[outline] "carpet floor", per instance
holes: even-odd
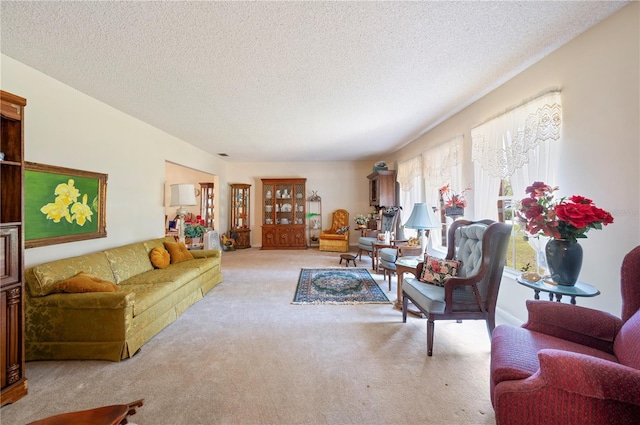
[[[292,424],[495,424],[489,395],[490,344],[483,321],[442,321],[436,323],[434,356],[426,357],[426,320],[413,317],[403,324],[401,313],[389,304],[362,304],[350,306],[318,305],[309,308],[290,304],[301,268],[339,267],[339,255],[314,249],[299,251],[264,251],[252,248],[224,253],[222,258],[223,282],[145,345],[135,357],[118,363],[103,361],[44,361],[27,363],[26,374],[29,381],[29,395],[0,409],[0,422],[4,425],[22,424],[56,414],[106,405],[127,403],[143,398],[146,402],[130,420],[138,425],[225,424],[287,425]],[[395,285],[389,293],[380,273],[370,272],[391,299],[395,300]]]

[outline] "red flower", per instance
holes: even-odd
[[[613,218],[610,213],[595,206],[591,199],[578,195],[571,196],[567,199],[562,198],[556,203],[553,199],[553,192],[559,190],[541,182],[535,182],[530,186],[526,188],[526,192],[530,196],[521,200],[517,215],[518,219],[525,225],[525,231],[531,235],[543,235],[555,238],[573,240],[586,237],[585,233],[591,229],[600,229],[604,226],[613,223]]]

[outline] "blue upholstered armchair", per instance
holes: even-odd
[[[357,255],[361,261],[362,251],[367,251],[372,258],[372,269],[375,268],[374,258],[372,254],[373,248],[372,244],[378,240],[377,238],[378,234],[383,234],[388,231],[393,233],[395,235],[397,224],[400,214],[401,207],[389,207],[380,209],[379,213],[380,227],[378,230],[369,230],[366,237],[359,237],[359,249]]]
[[[490,338],[495,327],[495,311],[499,288],[506,259],[506,254],[512,226],[488,220],[474,222],[466,220],[457,220],[451,226],[448,233],[448,252],[444,261],[433,259],[418,264],[416,278],[405,279],[402,286],[403,298],[403,321],[405,323],[409,299],[427,318],[427,347],[428,357],[433,354],[434,320],[460,320],[464,319],[485,320]],[[453,277],[439,273],[438,267],[451,269],[458,260],[457,274]],[[423,277],[423,271],[426,267],[428,272]]]

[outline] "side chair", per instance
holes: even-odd
[[[343,209],[339,209],[333,212],[331,229],[321,231],[319,238],[319,251],[345,252],[349,252],[349,212]]]
[[[361,261],[362,252],[365,251],[371,256],[372,262],[372,269],[375,269],[375,259],[373,253],[373,243],[378,242],[377,236],[388,231],[395,235],[395,232],[400,214],[401,207],[393,206],[395,207],[383,207],[378,211],[380,224],[379,229],[375,230],[368,230],[365,236],[359,238],[358,246],[359,248],[357,255]]]
[[[485,320],[490,339],[495,325],[495,311],[512,225],[486,220],[477,221],[457,220],[451,226],[448,233],[448,252],[444,264],[458,264],[456,276],[440,276],[441,282],[429,283],[420,280],[429,280],[430,273],[423,274],[423,270],[438,272],[437,268],[432,267],[432,258],[425,256],[425,261],[418,264],[416,278],[405,279],[402,286],[403,300],[403,322],[406,322],[409,300],[427,317],[427,354],[432,357],[434,336],[434,320],[461,320],[466,319]],[[435,258],[436,264],[441,262]]]

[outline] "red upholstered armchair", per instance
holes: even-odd
[[[623,302],[622,319],[604,312],[568,304],[545,301],[526,301],[529,314],[528,322],[520,328],[505,325],[499,326],[493,331],[491,361],[491,396],[498,424],[640,424],[640,245],[625,256],[621,270],[621,285]]]

